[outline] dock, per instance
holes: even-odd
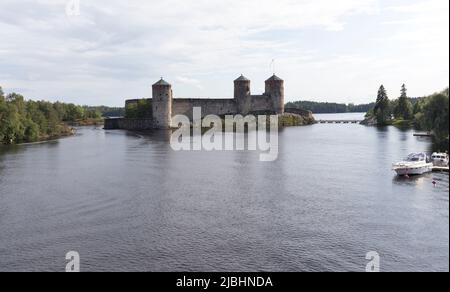
[[[447,172],[447,173],[449,172],[449,168],[448,166],[446,167],[433,166],[433,172]]]
[[[432,133],[428,132],[424,133],[414,133],[414,136],[417,137],[431,137],[433,136]]]

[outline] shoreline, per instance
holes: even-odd
[[[97,126],[100,126],[98,125],[81,125],[79,126],[74,126],[70,129],[72,129],[72,133],[63,135],[50,137],[42,139],[38,140],[40,141],[10,144],[0,144],[0,147],[21,146],[37,145],[42,144],[53,142],[55,142],[62,139],[73,137],[77,135],[77,128]]]
[[[0,142],[0,147],[5,146],[20,146],[35,145],[47,143],[56,141],[62,139],[72,137],[76,135],[77,133],[77,128],[86,127],[93,127],[91,126],[97,127],[104,126],[104,119],[102,119],[100,123],[99,121],[101,120],[84,121],[80,122],[66,123],[64,125],[69,128],[70,133],[66,132],[60,135],[45,137],[44,137],[33,142],[28,142],[8,144],[1,144]]]
[[[77,132],[75,128],[73,128],[73,132],[72,134],[64,135],[53,137],[48,138],[44,139],[34,142],[29,142],[13,144],[0,144],[0,146],[7,146],[5,147],[12,146],[23,146],[36,145],[48,143],[57,141],[65,138],[69,138],[74,136],[78,133]]]

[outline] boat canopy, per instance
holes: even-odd
[[[416,162],[422,161],[426,161],[427,159],[427,155],[424,153],[412,153],[407,157],[407,161]]]

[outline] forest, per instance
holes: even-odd
[[[301,101],[296,101],[294,102],[290,102],[286,104],[286,108],[292,108],[308,110],[316,114],[353,113],[362,112],[366,112],[372,108],[376,103],[358,105],[352,104],[333,103],[325,102]]]
[[[16,93],[5,94],[0,86],[0,144],[13,144],[33,142],[66,136],[73,133],[72,125],[80,124],[101,123],[103,118],[109,116],[123,116],[124,110],[120,108],[111,108],[103,106],[97,107],[81,106],[69,103],[40,101],[25,100],[24,96]]]
[[[449,129],[449,91],[448,87],[444,90],[421,98],[416,98],[412,99],[407,96],[407,90],[406,85],[402,85],[400,92],[400,96],[396,99],[391,100],[384,86],[382,84],[378,91],[375,106],[367,112],[366,117],[367,123],[380,126],[393,125],[403,127],[413,127],[418,130],[431,132],[436,142],[443,145],[448,149]]]

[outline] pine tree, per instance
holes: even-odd
[[[4,93],[2,88],[0,85],[0,102],[3,101],[4,101],[5,97],[4,98]]]
[[[379,109],[382,104],[383,100],[387,95],[384,85],[381,85],[378,91],[376,103],[375,108],[375,112]]]
[[[398,103],[394,111],[395,117],[399,119],[408,120],[412,119],[413,117],[413,107],[411,101],[408,99],[406,86],[407,85],[403,84],[401,90],[401,95],[398,101]]]
[[[401,97],[403,98],[407,98],[407,91],[406,86],[407,85],[403,84],[401,90]]]
[[[376,104],[374,109],[374,113],[377,119],[377,121],[379,125],[386,125],[387,123],[391,118],[390,103],[385,87],[381,85],[378,91]]]

